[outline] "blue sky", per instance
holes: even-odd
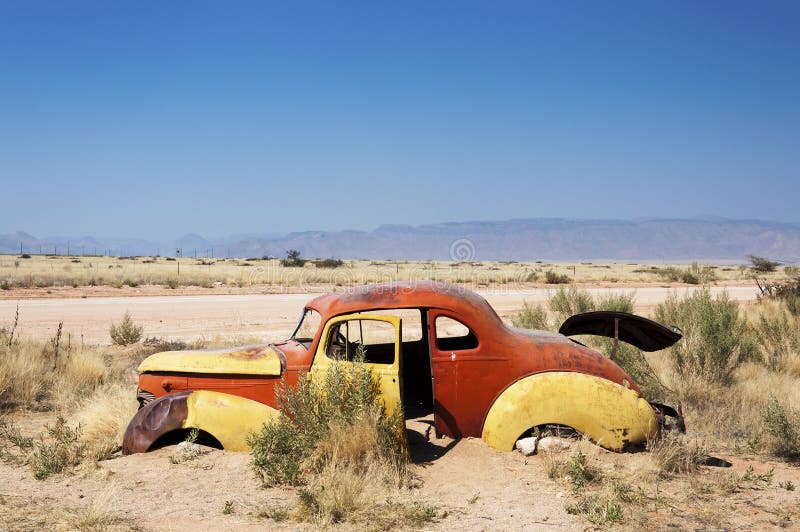
[[[170,237],[193,231],[208,236],[317,229],[369,229],[381,224],[543,217],[606,218],[721,216],[800,222],[800,36],[800,2],[605,1],[601,2],[328,2],[47,2],[0,0],[0,233],[22,229],[41,237],[54,234]]]

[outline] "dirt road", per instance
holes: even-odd
[[[267,340],[285,337],[299,318],[302,307],[314,294],[291,294],[202,295],[182,296],[67,298],[41,299],[0,299],[0,326],[8,327],[13,321],[15,310],[19,304],[20,319],[18,331],[24,337],[46,339],[54,334],[59,321],[63,321],[64,329],[72,335],[72,340],[95,344],[108,344],[109,338],[108,329],[113,320],[118,322],[127,310],[136,322],[144,326],[144,335],[173,339],[193,340],[202,338],[211,339],[217,336],[258,336]],[[503,318],[507,318],[518,310],[524,301],[543,304],[553,292],[552,288],[479,291]],[[585,289],[594,294],[627,293],[634,292],[638,312],[646,313],[675,290],[681,294],[697,289],[693,287],[627,286],[621,285],[613,287],[593,287]],[[750,284],[744,285],[713,286],[712,293],[727,291],[731,298],[741,301],[754,301],[758,290]]]

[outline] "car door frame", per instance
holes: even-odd
[[[393,363],[389,365],[385,364],[364,362],[364,364],[378,381],[381,392],[381,396],[387,413],[391,414],[396,408],[402,406],[402,381],[401,377],[402,351],[402,319],[396,316],[374,313],[353,313],[332,317],[324,324],[308,376],[313,380],[322,378],[335,359],[329,358],[327,354],[327,349],[330,338],[330,331],[333,326],[340,323],[355,320],[379,321],[388,323],[394,327],[395,336],[394,341],[395,346]],[[351,361],[339,361],[339,362],[352,365]]]

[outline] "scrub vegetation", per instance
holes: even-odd
[[[253,287],[284,289],[315,285],[344,286],[398,280],[430,279],[467,285],[471,288],[499,286],[541,286],[572,283],[627,283],[632,282],[690,284],[750,280],[755,274],[767,281],[776,281],[792,275],[794,266],[779,266],[773,271],[761,271],[746,265],[725,266],[721,265],[630,264],[520,262],[510,261],[401,261],[347,260],[332,258],[304,259],[297,250],[288,250],[286,258],[131,257],[36,255],[24,260],[16,255],[0,255],[0,289],[6,292],[22,289],[63,290],[75,289],[90,293],[112,288],[120,293],[194,288],[207,290],[246,289]]]
[[[265,485],[300,485],[299,499],[289,513],[295,519],[321,525],[345,521],[370,523],[372,527],[391,528],[432,520],[438,514],[433,508],[403,502],[409,478],[407,472],[408,457],[405,438],[405,424],[402,411],[386,412],[379,396],[379,387],[361,356],[353,363],[333,362],[322,380],[300,381],[296,389],[282,385],[279,395],[281,415],[247,440],[252,448],[252,468]]]
[[[756,303],[743,305],[722,294],[715,297],[704,287],[682,297],[674,293],[652,311],[652,319],[681,329],[684,338],[668,350],[645,354],[621,342],[615,360],[642,386],[645,397],[683,405],[688,433],[665,432],[647,445],[648,453],[634,471],[618,464],[610,471],[581,446],[568,457],[544,457],[551,478],[570,487],[573,499],[566,506],[567,512],[583,516],[595,526],[627,525],[632,527],[647,525],[657,509],[685,512],[671,526],[725,527],[732,515],[708,509],[705,516],[688,510],[697,500],[712,501],[715,497],[737,495],[743,503],[762,490],[792,490],[795,483],[773,482],[773,470],[755,471],[752,466],[745,473],[708,467],[725,463],[713,457],[714,449],[734,456],[749,455],[796,464],[800,459],[800,321],[791,308],[793,280],[779,282]],[[634,294],[601,301],[572,285],[558,289],[545,307],[525,304],[512,321],[517,326],[555,329],[570,314],[600,309],[632,312]],[[798,517],[777,506],[764,509],[766,521],[777,525]],[[611,341],[606,338],[579,337],[581,341],[609,354]]]

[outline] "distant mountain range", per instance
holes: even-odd
[[[289,249],[299,250],[304,258],[324,258],[414,260],[512,260],[587,261],[591,260],[628,261],[673,261],[706,260],[745,261],[748,254],[760,255],[792,263],[800,261],[800,224],[714,218],[677,219],[595,220],[552,219],[518,219],[505,221],[459,222],[415,226],[405,225],[383,225],[372,231],[314,231],[284,234],[239,235],[212,241],[193,233],[174,240],[157,241],[108,237],[54,237],[38,238],[24,232],[0,234],[0,253],[50,253],[175,256],[180,249],[182,256],[213,257],[283,257]]]

